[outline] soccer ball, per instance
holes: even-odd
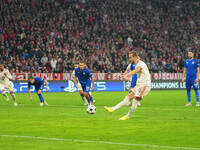
[[[92,114],[96,113],[96,107],[93,105],[88,105],[88,108],[85,110],[90,114]]]

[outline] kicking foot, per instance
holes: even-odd
[[[40,103],[41,108],[44,104],[45,103]]]
[[[118,119],[120,120],[129,120],[129,117],[125,116],[124,116],[120,118]]]
[[[104,106],[104,109],[109,112],[111,113],[115,111],[110,107]]]

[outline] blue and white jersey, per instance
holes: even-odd
[[[135,64],[129,64],[126,70],[130,71],[128,72],[135,70]],[[136,74],[132,75],[131,83],[133,81],[135,81],[136,83],[137,79],[137,74]]]
[[[133,74],[135,75],[132,75],[131,79],[131,83],[130,87],[132,88],[136,86],[137,78],[137,74]],[[131,71],[135,70],[135,64],[129,64],[126,70],[130,72]]]
[[[75,71],[75,75],[78,79],[81,85],[85,85],[90,83],[91,85],[91,77],[92,75],[89,69],[85,67],[84,68],[82,71],[80,68],[76,68]]]
[[[186,80],[189,79],[196,79],[197,71],[197,70],[199,66],[199,61],[196,59],[191,59],[193,60],[188,59],[186,60],[185,61],[184,66],[186,69]]]
[[[29,90],[32,84],[33,85],[34,85],[36,90],[39,89],[44,86],[44,79],[39,77],[34,77],[34,83],[31,83],[29,80],[28,85]]]

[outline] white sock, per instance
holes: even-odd
[[[85,97],[83,97],[83,99],[86,105],[87,104],[88,104],[87,98]]]
[[[14,93],[10,95],[12,96],[14,102],[16,102],[16,97]]]
[[[130,108],[128,113],[127,116],[128,117],[130,118],[133,113],[133,111],[134,113],[137,108],[137,102],[134,98],[132,104],[131,108]]]
[[[126,96],[123,101],[122,101],[115,106],[111,108],[114,110],[114,111],[124,106],[129,103],[129,99],[128,96]]]

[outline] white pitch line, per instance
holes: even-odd
[[[73,139],[56,138],[43,137],[33,136],[27,136],[11,135],[0,135],[0,137],[5,137],[16,138],[20,138],[31,139],[40,140],[57,141],[74,142],[90,143],[105,144],[115,145],[130,146],[144,147],[155,148],[171,149],[188,150],[200,150],[200,148],[189,147],[185,147],[169,146],[156,145],[142,144],[138,144],[126,143],[122,143],[107,141],[99,141],[89,140]]]

